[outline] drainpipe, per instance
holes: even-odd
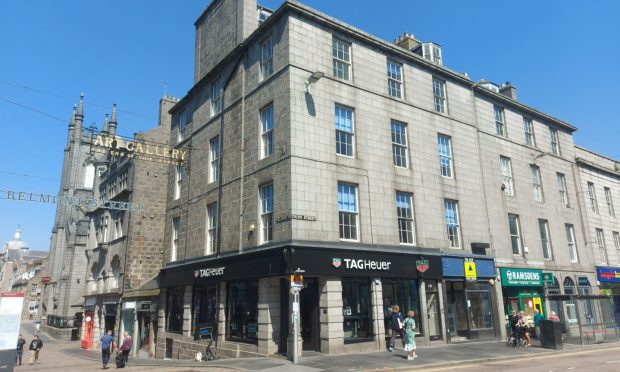
[[[220,128],[219,140],[220,142],[219,148],[220,152],[218,174],[218,188],[217,232],[216,257],[221,256],[221,219],[222,221],[221,203],[223,191],[222,189],[223,179],[222,181],[224,158],[225,151],[223,151],[224,139],[224,118],[226,109],[225,104],[225,92],[234,74],[247,52],[245,50],[238,58],[226,79],[224,85],[222,86],[221,99]],[[245,43],[243,41],[239,46],[239,48],[243,48]]]

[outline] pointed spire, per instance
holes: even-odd
[[[77,109],[77,113],[76,114],[83,117],[84,116],[83,111],[83,102],[84,94],[82,93],[81,92],[79,104]]]
[[[75,125],[76,105],[74,104],[72,113],[71,118],[68,125],[68,138],[67,143],[73,139]]]
[[[117,124],[117,114],[116,103],[113,103],[111,116],[109,124],[109,132],[111,136],[114,136],[116,132]]]
[[[74,119],[75,125],[75,138],[79,140],[82,136],[82,127],[84,115],[83,112],[83,101],[84,95],[85,94],[81,93],[79,103],[77,107],[77,110],[74,116],[75,120]]]
[[[109,129],[108,114],[106,113],[105,115],[104,122],[102,130],[102,133],[108,133]]]

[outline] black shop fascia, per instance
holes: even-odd
[[[413,252],[403,249],[382,247],[379,252],[376,247],[353,247],[349,248],[323,246],[321,247],[289,245],[251,250],[219,257],[207,257],[170,263],[162,270],[163,286],[167,288],[186,285],[199,284],[217,280],[237,280],[254,278],[287,276],[298,270],[303,270],[307,276],[415,278],[442,279],[442,264],[438,249],[436,254],[419,251]]]

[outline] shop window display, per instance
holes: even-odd
[[[258,321],[258,280],[248,280],[246,281],[239,281],[229,282],[227,293],[227,339],[240,342],[257,343]]]
[[[370,298],[370,280],[366,279],[349,279],[343,278],[342,281],[343,292],[342,290],[343,311],[344,321],[343,325],[344,333],[344,339],[345,343],[350,342],[354,342],[360,340],[369,339],[373,336],[372,331],[372,322]]]
[[[384,330],[386,336],[391,336],[391,326],[389,317],[391,307],[395,305],[399,306],[404,317],[409,310],[413,310],[416,315],[415,319],[418,325],[415,331],[417,336],[422,334],[421,323],[418,317],[420,313],[419,308],[419,303],[418,284],[417,280],[402,279],[398,280],[384,279],[382,281],[383,302],[384,322]]]
[[[193,328],[192,330],[195,334],[200,328],[207,327],[211,327],[215,330],[217,303],[217,285],[215,282],[207,285],[194,286],[193,307]]]
[[[184,287],[179,287],[177,288],[172,288],[168,289],[167,299],[166,316],[166,321],[167,331],[172,332],[182,332],[183,322],[183,307]]]

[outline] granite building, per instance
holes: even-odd
[[[581,228],[573,139],[574,126],[519,101],[513,85],[471,81],[468,76],[445,67],[441,46],[405,35],[390,43],[292,0],[271,12],[252,1],[213,0],[197,20],[194,86],[172,109],[171,145],[190,154],[184,163],[169,168],[168,189],[159,308],[157,358],[192,358],[214,337],[221,353],[236,357],[290,352],[292,345],[290,274],[304,272],[297,322],[301,330],[300,349],[332,354],[378,350],[386,348],[389,308],[397,303],[403,312],[414,309],[419,326],[416,342],[423,344],[500,338],[504,333],[504,314],[511,309],[567,312],[561,303],[545,303],[543,274],[550,274],[549,291],[565,291],[571,284],[596,286],[592,256]]]
[[[594,263],[596,267],[597,280],[600,284],[601,293],[612,297],[616,319],[620,319],[620,221],[617,215],[620,185],[620,163],[616,160],[593,152],[581,147],[575,147],[576,162],[578,173],[580,202],[584,213],[584,223],[583,227],[587,245],[594,253]]]
[[[134,342],[133,355],[153,356],[155,335],[152,330],[156,328],[157,320],[156,311],[159,292],[151,289],[150,281],[155,281],[162,266],[162,254],[161,249],[164,230],[164,219],[167,188],[168,159],[151,151],[140,153],[127,151],[143,148],[159,148],[168,145],[170,130],[170,118],[168,111],[178,101],[171,97],[164,97],[160,100],[158,125],[149,130],[135,134],[133,138],[124,138],[117,133],[117,116],[115,106],[108,123],[107,116],[102,129],[97,135],[94,143],[113,144],[107,139],[114,139],[116,148],[122,142],[128,144],[123,151],[110,149],[105,157],[95,164],[97,171],[94,182],[94,198],[109,200],[125,206],[130,205],[136,208],[107,208],[103,206],[89,210],[86,216],[89,220],[88,238],[85,249],[87,270],[83,279],[86,284],[83,305],[81,341],[82,347],[90,349],[95,341],[108,330],[113,330],[116,336],[126,331],[133,335]]]
[[[60,339],[69,339],[74,331],[74,317],[82,310],[85,287],[84,277],[86,270],[86,246],[88,238],[89,219],[85,216],[86,210],[68,203],[58,203],[52,230],[48,264],[45,275],[49,280],[45,285],[43,293],[42,315],[46,316],[46,324],[42,325],[47,332]],[[68,125],[68,135],[64,153],[59,196],[89,198],[94,197],[93,189],[96,169],[95,165],[103,158],[104,154],[93,146],[93,128],[84,128],[84,105],[82,95]]]

